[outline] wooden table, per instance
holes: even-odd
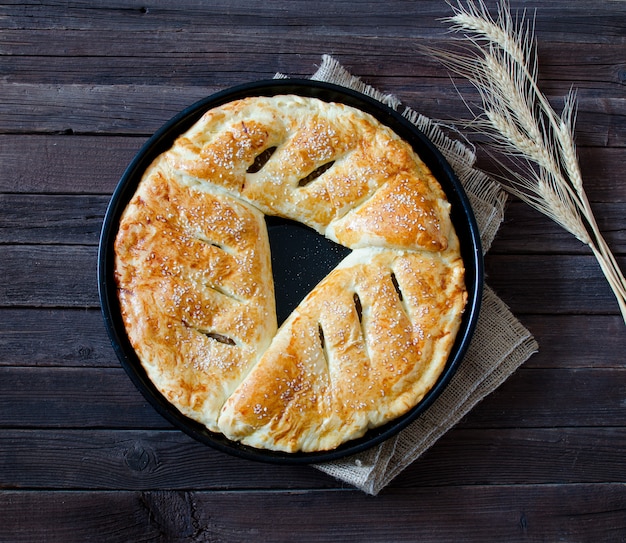
[[[451,13],[443,0],[364,2],[269,1],[199,2],[190,0],[142,2],[109,2],[0,3],[0,397],[0,541],[18,541],[626,541],[626,327],[596,261],[581,243],[523,204],[513,201],[487,261],[488,282],[539,340],[540,352],[377,497],[368,496],[307,466],[283,467],[238,459],[205,447],[168,425],[133,387],[111,348],[100,314],[96,278],[98,234],[107,203],[123,170],[149,135],[178,111],[219,89],[281,73],[308,77],[328,52],[354,73],[430,117],[447,120],[466,116],[464,106],[445,70],[418,48],[448,37],[440,18]],[[542,88],[557,103],[572,85],[579,89],[577,140],[587,190],[606,238],[626,270],[626,184],[623,177],[626,140],[626,2],[569,0],[524,2],[512,0],[512,9],[535,9]],[[466,83],[458,81],[461,92],[471,92]]]

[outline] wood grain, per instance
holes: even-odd
[[[0,336],[0,366],[27,366],[31,367],[46,366],[71,367],[119,367],[119,363],[113,350],[105,328],[100,309],[72,309],[4,308],[3,313],[3,327]]]
[[[99,306],[96,273],[97,267],[97,246],[0,245],[0,274],[5,280],[0,286],[0,306],[61,307],[86,308]]]
[[[622,484],[592,484],[554,485],[516,486],[516,500],[510,500],[511,487],[507,485],[387,490],[376,500],[353,491],[286,492],[273,494],[270,501],[264,492],[190,492],[186,491],[102,492],[38,492],[8,491],[0,495],[0,503],[8,520],[0,527],[0,536],[19,542],[42,540],[67,543],[98,540],[119,541],[211,541],[219,542],[288,541],[297,533],[298,541],[333,542],[430,540],[480,542],[502,539],[512,542],[538,540],[618,541],[625,528],[626,493]],[[366,520],[379,516],[389,520],[374,524]],[[345,522],[350,517],[356,522]]]
[[[43,196],[18,193],[20,194],[0,194],[0,243],[17,244],[59,244],[94,245],[98,243],[104,215],[110,198],[90,195],[49,195]],[[33,217],[38,217],[34,222]]]
[[[125,169],[148,138],[142,137],[114,137],[53,135],[38,135],[12,136],[0,135],[0,190],[7,193],[86,194],[101,194],[110,197]]]
[[[200,86],[118,85],[80,85],[9,83],[3,84],[3,101],[0,105],[0,132],[19,134],[45,134],[50,133],[85,134],[150,135],[176,114],[203,98],[227,87],[260,79],[252,77],[230,81],[208,82]],[[623,117],[614,112],[624,108],[624,100],[612,97],[610,89],[605,90],[596,86],[587,90],[582,88],[578,94],[578,110],[577,139],[583,146],[625,146],[626,140]],[[467,109],[459,97],[458,91],[464,92],[470,102],[478,97],[467,84],[459,83],[458,90],[452,87],[442,88],[442,80],[425,78],[417,83],[409,78],[402,80],[395,79],[384,90],[395,94],[406,104],[432,118],[447,121],[468,118]],[[566,96],[570,85],[560,85],[550,90],[558,97]],[[265,78],[272,78],[273,72],[267,74]],[[28,115],[33,109],[38,115]],[[375,79],[370,84],[377,85]]]
[[[37,368],[3,367],[0,371],[0,427],[11,428],[171,428],[170,424],[164,420],[136,389],[122,368]]]
[[[261,491],[330,489],[335,486],[332,480],[310,466],[280,466],[250,462],[214,450],[175,430],[38,430],[4,430],[0,436],[0,474],[5,488],[21,489],[108,490],[133,490],[156,489],[179,490],[256,490]],[[609,483],[626,477],[621,452],[626,444],[626,429],[608,427],[604,428],[561,428],[455,429],[441,439],[436,448],[426,453],[389,486],[395,488],[454,487],[479,483],[487,485]]]

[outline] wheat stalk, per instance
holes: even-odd
[[[448,2],[454,14],[445,19],[453,32],[463,33],[467,45],[456,52],[430,51],[452,70],[471,81],[480,94],[483,111],[469,124],[481,133],[488,136],[496,147],[514,166],[506,166],[499,160],[502,171],[496,175],[505,189],[549,217],[590,247],[617,299],[620,310],[626,324],[626,281],[611,251],[600,232],[584,189],[574,141],[574,128],[576,113],[576,96],[572,90],[565,98],[561,115],[557,114],[538,86],[534,25],[522,14],[517,20],[512,17],[507,0],[499,1],[495,19],[481,0],[457,0],[455,4]]]

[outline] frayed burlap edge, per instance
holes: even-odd
[[[365,452],[343,459],[314,466],[320,470],[369,494],[375,495],[438,440],[478,403],[498,387],[526,360],[537,350],[538,345],[528,330],[524,328],[490,287],[485,286],[480,313],[475,332],[465,357],[457,372],[444,391],[420,417],[395,437]],[[474,150],[468,143],[449,137],[446,133],[453,132],[463,139],[454,128],[432,120],[406,106],[401,113],[431,140],[452,166],[465,189],[473,209],[479,227],[484,252],[489,249],[504,217],[506,195],[498,184],[482,172],[474,168],[476,158]],[[324,55],[320,67],[311,78],[347,87],[377,99],[397,111],[402,105],[400,100],[391,94],[382,93],[350,73],[337,61],[329,55]],[[277,78],[286,78],[284,74],[276,74]]]

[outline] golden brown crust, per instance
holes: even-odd
[[[371,116],[348,106],[292,96],[240,100],[209,112],[186,134],[177,141],[166,157],[172,166],[219,187],[257,207],[266,214],[283,216],[302,222],[341,244],[351,248],[373,245],[411,249],[417,246],[436,251],[444,249],[451,224],[444,192],[409,144]],[[277,148],[260,171],[249,173],[248,169],[263,150]],[[385,227],[389,220],[397,222],[402,216],[416,219]],[[332,166],[318,176],[314,175],[328,166]]]
[[[130,340],[149,376],[162,393],[182,412],[217,430],[216,422],[222,405],[256,360],[257,353],[266,349],[276,329],[269,246],[262,214],[233,198],[185,186],[175,174],[166,171],[158,161],[147,174],[124,213],[115,243],[117,280],[123,317]]]
[[[443,190],[410,146],[368,115],[347,106],[292,96],[248,98],[210,110],[148,169],[121,220],[115,247],[119,297],[129,338],[153,383],[180,411],[228,437],[252,446],[293,452],[330,449],[400,415],[418,403],[439,377],[454,341],[466,300],[463,265]],[[269,249],[263,214],[279,215],[302,222],[354,251],[309,294],[277,332]]]
[[[428,252],[400,252],[392,250],[361,249],[356,251],[318,285],[303,301],[281,328],[272,344],[250,374],[227,401],[219,421],[219,427],[225,435],[249,445],[293,452],[335,448],[344,441],[362,436],[368,428],[379,426],[403,414],[416,404],[434,384],[445,364],[459,325],[458,317],[466,301],[462,263],[455,257],[449,262]]]

